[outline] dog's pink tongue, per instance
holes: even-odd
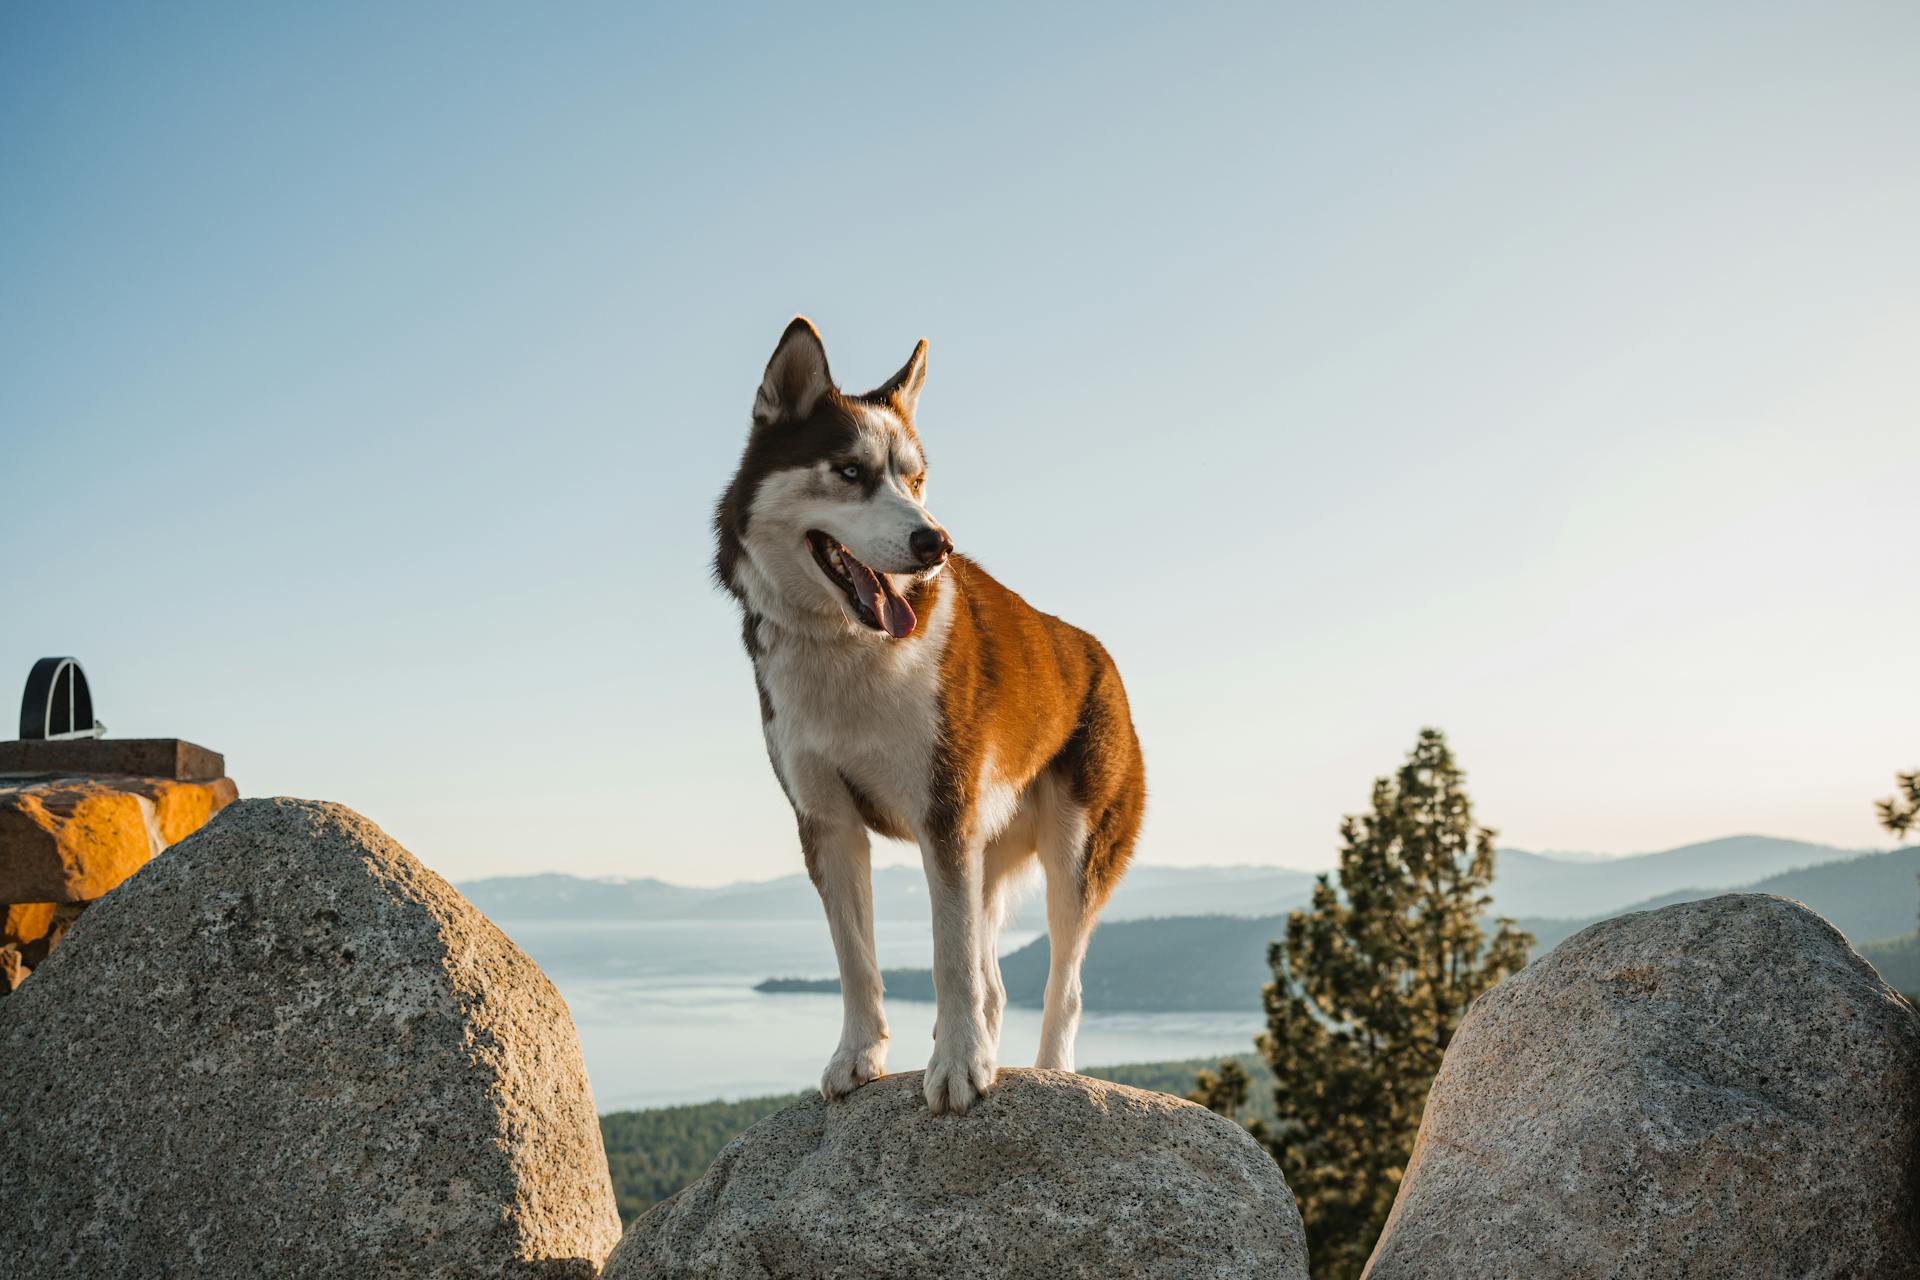
[[[904,638],[912,633],[916,625],[916,616],[910,605],[895,591],[886,575],[875,573],[873,578],[876,588],[870,604],[889,635],[896,639]]]

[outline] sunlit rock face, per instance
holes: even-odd
[[[166,848],[204,825],[210,817],[237,799],[235,784],[228,778],[192,780],[119,776],[0,779],[0,904],[84,903],[100,898]]]
[[[234,782],[223,776],[184,778],[114,774],[101,776],[0,773],[0,996],[18,988],[58,944],[84,908],[119,885],[167,847],[188,836],[238,797]],[[141,755],[138,749],[159,747],[165,739],[102,744],[95,742],[11,742],[0,745],[0,767],[36,764],[42,751],[100,754],[112,759]],[[192,746],[195,761],[223,768],[220,756]]]
[[[774,1115],[727,1146],[705,1178],[636,1221],[607,1263],[607,1280],[742,1280],[842,1276],[876,1280],[1125,1277],[1135,1280],[1260,1277],[1264,1280],[1306,1280],[1302,1220],[1275,1162],[1239,1126],[1183,1100],[1064,1073],[1006,1069],[992,1092],[963,1116],[930,1114],[918,1071],[883,1077],[840,1101],[809,1100]]]
[[[286,799],[238,802],[90,908],[40,968],[0,1006],[0,1254],[7,1276],[590,1277],[619,1236],[617,1216],[589,1088],[567,1008],[546,977],[485,918],[373,824],[339,806]]]
[[[1366,1272],[1370,1280],[1453,1280],[1457,1277],[1739,1277],[1920,1277],[1914,1198],[1920,1122],[1920,1018],[1823,919],[1797,902],[1766,895],[1734,894],[1618,918],[1592,926],[1484,996],[1472,1008],[1445,1055],[1391,1219]]]

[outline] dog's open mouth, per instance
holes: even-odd
[[[864,625],[899,640],[913,633],[917,620],[913,609],[891,584],[887,575],[877,573],[855,557],[844,545],[822,531],[812,530],[805,536],[815,559],[825,574],[846,596],[856,617]]]

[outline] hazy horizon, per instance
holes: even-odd
[[[675,887],[698,889],[725,888],[804,876],[804,868],[797,867],[764,875],[707,881],[676,878],[670,875],[581,875],[557,866],[534,871],[511,871],[461,878],[466,881],[546,874],[572,875],[580,879],[606,883],[660,882]],[[1577,850],[1528,850],[1501,845],[1498,851],[1501,855],[1517,853],[1577,865],[1593,865],[1653,856],[1734,840],[1760,839],[1765,840],[1790,839],[1748,832],[1665,848],[1617,853]],[[1326,866],[1300,866],[1277,862],[1205,863],[1166,863],[1137,858],[1130,869],[1159,869],[1197,872],[1248,870],[1272,870],[1313,876],[1330,869]],[[917,855],[909,846],[895,842],[875,842],[875,869],[920,871]],[[1865,855],[1910,847],[1906,842],[1857,847],[1794,840],[1848,855]],[[1756,880],[1778,873],[1756,872]]]
[[[182,735],[225,753],[243,795],[296,794],[353,805],[453,880],[557,869],[694,883],[771,878],[800,868],[791,816],[763,756],[755,693],[731,604],[710,585],[710,509],[735,464],[760,370],[790,315],[811,315],[848,385],[874,384],[931,339],[922,415],[934,509],[960,546],[1035,604],[1099,635],[1128,683],[1152,791],[1139,857],[1150,864],[1331,865],[1340,826],[1429,724],[1449,734],[1480,818],[1513,847],[1644,852],[1751,830],[1849,848],[1889,848],[1872,807],[1920,757],[1914,477],[1920,476],[1919,8],[1856,2],[1754,7],[1718,2],[1560,9],[1496,6],[862,9],[322,5],[11,6],[0,11],[0,462],[12,482],[0,521],[11,608],[0,632],[0,700],[43,654],[77,654],[115,736]]]

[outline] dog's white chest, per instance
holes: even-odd
[[[924,811],[940,721],[938,674],[944,611],[936,604],[922,638],[911,644],[854,637],[851,642],[823,643],[811,639],[762,633],[755,665],[773,714],[765,726],[769,751],[782,776],[797,784],[827,765],[888,810],[914,825]]]

